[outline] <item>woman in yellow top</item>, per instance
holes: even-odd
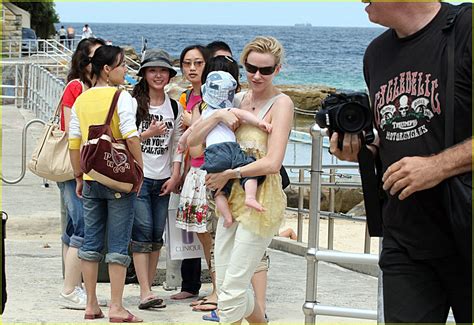
[[[132,214],[136,193],[121,193],[113,190],[95,181],[87,175],[83,175],[80,166],[80,146],[88,139],[88,130],[90,125],[99,125],[105,122],[116,88],[111,86],[123,84],[126,71],[124,60],[124,51],[119,47],[105,45],[97,49],[91,60],[92,66],[92,73],[97,81],[94,86],[79,96],[73,106],[71,120],[69,127],[69,144],[71,160],[77,183],[76,191],[78,196],[83,197],[84,215],[84,242],[77,255],[82,261],[82,269],[87,295],[87,303],[84,319],[91,319],[104,318],[104,316],[98,305],[96,291],[98,264],[103,258],[102,251],[104,246],[105,234],[107,229],[107,243],[108,251],[104,260],[108,264],[111,287],[111,296],[109,314],[110,322],[141,322],[142,320],[128,312],[122,305],[122,300],[126,271],[131,259],[128,254],[128,247],[131,237],[133,222]],[[138,163],[143,166],[140,143],[135,122],[136,108],[130,94],[122,90],[111,123],[112,135],[117,139],[124,139],[130,151]]]
[[[277,232],[283,220],[284,210],[286,206],[286,197],[282,189],[280,172],[292,123],[294,105],[290,98],[279,91],[273,84],[273,79],[280,71],[284,50],[279,41],[272,37],[257,37],[245,46],[241,56],[241,62],[245,68],[250,91],[242,93],[235,103],[239,108],[253,113],[272,125],[272,133],[268,134],[253,126],[243,125],[236,130],[236,137],[243,150],[257,158],[255,162],[233,170],[227,170],[221,173],[207,175],[206,187],[212,190],[220,190],[230,179],[252,176],[266,175],[266,180],[258,187],[257,200],[267,209],[262,213],[245,206],[245,194],[239,183],[235,181],[228,201],[235,221],[230,228],[223,228],[223,218],[219,217],[215,245],[215,259],[220,322],[225,323],[240,323],[245,317],[249,323],[266,323],[263,310],[254,300],[254,295],[249,289],[252,276],[272,238]],[[197,125],[189,139],[189,145],[194,146],[202,142],[207,133],[216,125],[221,122],[233,127],[237,126],[238,120],[231,112],[222,110]]]

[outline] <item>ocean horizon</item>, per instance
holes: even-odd
[[[174,58],[178,58],[182,49],[191,44],[206,44],[215,40],[222,40],[228,43],[233,51],[234,57],[238,59],[245,44],[258,35],[266,35],[275,37],[283,44],[286,53],[285,60],[281,72],[275,79],[275,84],[306,85],[320,85],[333,87],[340,91],[362,91],[366,89],[362,68],[363,56],[366,48],[372,40],[382,33],[386,29],[369,27],[331,27],[309,26],[276,26],[224,25],[188,24],[155,24],[129,23],[125,24],[111,23],[95,23],[90,25],[95,36],[112,41],[113,45],[124,46],[131,46],[140,54],[145,38],[149,48],[162,48],[169,52]],[[61,25],[72,26],[76,31],[76,36],[81,36],[84,23],[78,22],[61,22],[56,24],[57,30]]]

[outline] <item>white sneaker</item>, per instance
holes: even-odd
[[[87,301],[86,295],[83,289],[79,287],[75,287],[74,291],[69,294],[60,293],[61,300],[60,305],[65,308],[72,309],[81,310],[85,310],[86,306],[86,299]]]

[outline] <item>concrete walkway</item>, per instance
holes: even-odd
[[[8,298],[6,310],[2,318],[2,323],[76,323],[83,322],[83,311],[61,309],[58,304],[58,296],[62,286],[60,230],[59,192],[55,183],[45,188],[41,179],[27,171],[25,178],[17,185],[2,185],[2,209],[8,213],[10,218],[7,224],[6,259]],[[306,274],[306,260],[302,257],[274,250],[269,250],[271,264],[269,275],[267,313],[272,323],[304,323],[302,308],[305,298]],[[331,264],[321,263],[319,269],[317,300],[323,304],[376,310],[377,278],[347,270]],[[154,287],[154,291],[166,300],[167,308],[153,311],[142,311],[137,309],[139,289],[135,283],[125,286],[124,300],[126,307],[146,321],[156,323],[202,323],[202,313],[190,311],[189,300],[177,302],[168,299],[176,291],[166,291],[160,286]],[[20,173],[21,133],[24,123],[35,117],[29,112],[7,105],[2,107],[2,175],[9,179],[16,178]],[[353,322],[359,320],[319,316],[317,322]],[[108,298],[110,288],[108,283],[100,283],[97,290],[101,296]],[[205,284],[200,294],[208,293],[211,285]],[[28,158],[35,141],[29,138]],[[165,260],[161,259],[160,268],[164,268]],[[38,136],[40,127],[32,134]],[[107,316],[107,307],[103,311]]]

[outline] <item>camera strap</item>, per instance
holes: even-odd
[[[367,147],[364,138],[361,136],[361,148],[358,154],[359,167],[361,178],[366,216],[369,234],[372,237],[382,237],[382,210],[380,194],[380,186],[381,184],[377,176],[375,160],[372,152]]]

